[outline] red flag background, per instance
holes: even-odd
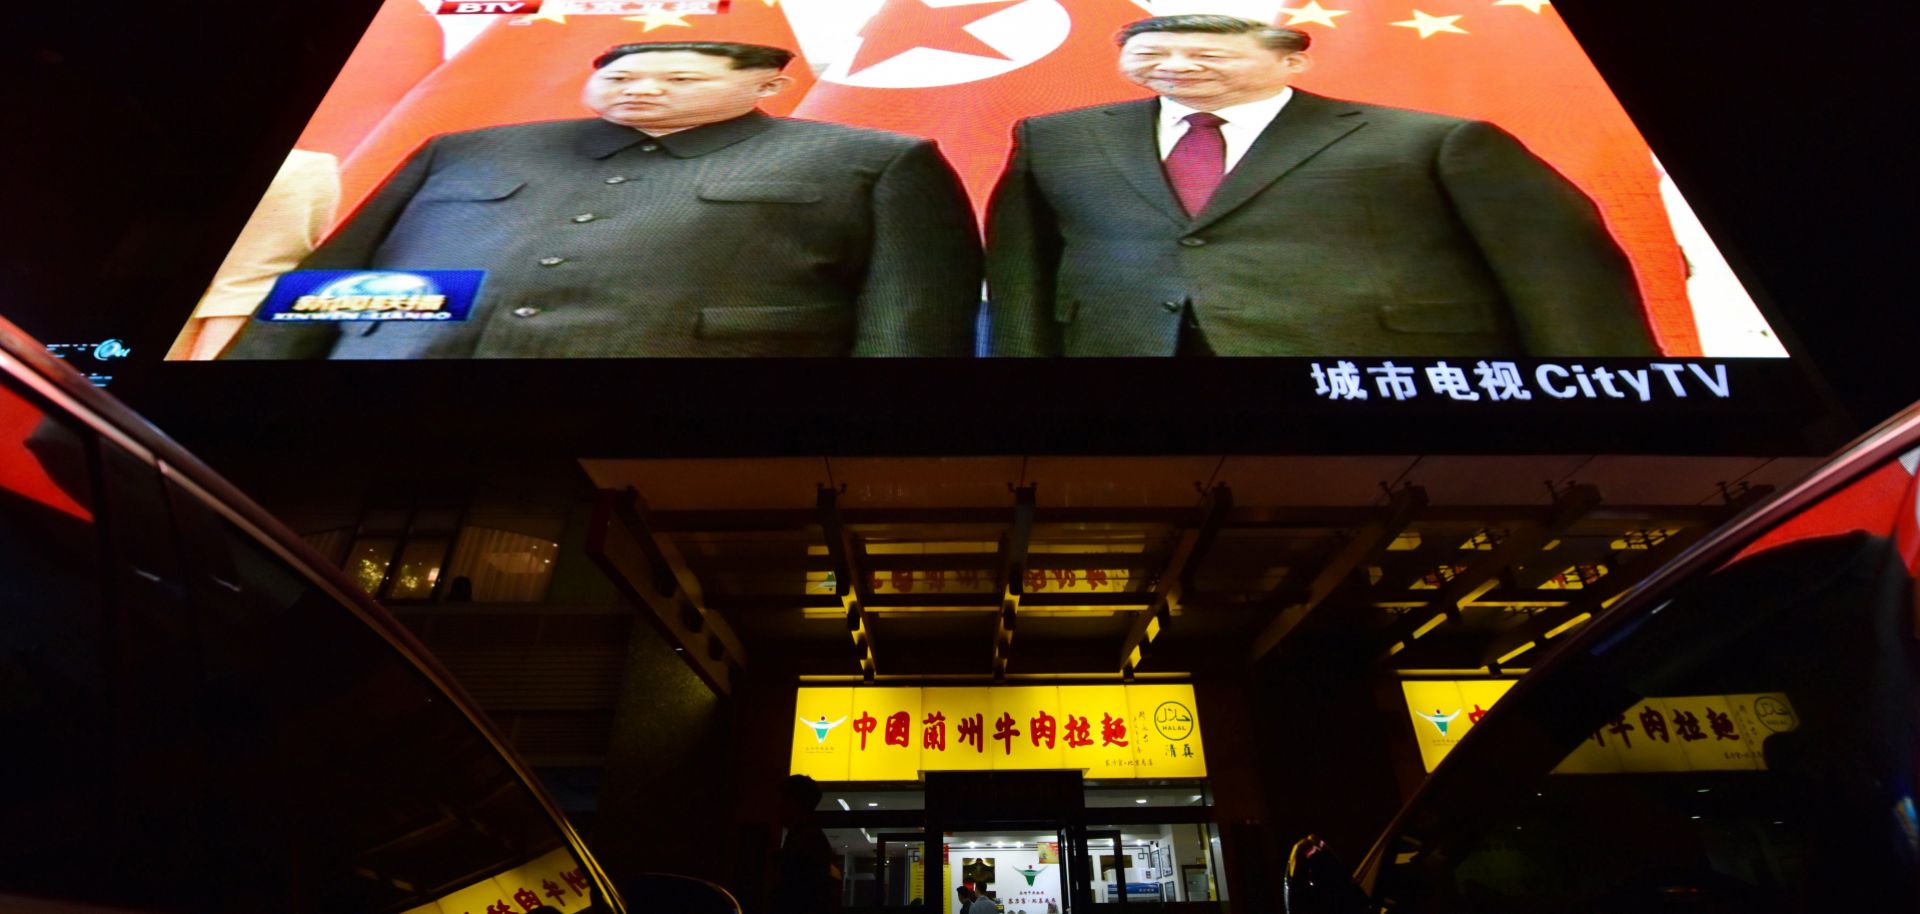
[[[961,175],[978,209],[983,211],[990,189],[1007,162],[1013,123],[1024,117],[1146,96],[1145,91],[1118,76],[1113,36],[1121,26],[1148,14],[1130,0],[934,0],[886,0],[859,30],[859,45],[839,55],[794,114],[798,116],[934,138]],[[966,55],[992,64],[998,54],[1003,65],[1025,59],[1010,41],[996,46],[981,34],[996,35],[995,25],[1024,34],[1060,27],[1066,19],[1064,40],[1039,57],[1002,73],[968,80],[965,68],[947,68],[954,55]],[[857,82],[917,82],[930,85],[886,87]],[[918,67],[926,76],[918,79],[910,70]]]
[[[1312,34],[1315,67],[1295,83],[1302,89],[1341,98],[1488,120],[1510,131],[1594,198],[1612,231],[1633,262],[1657,342],[1668,356],[1700,356],[1701,346],[1687,294],[1686,267],[1660,194],[1659,175],[1648,146],[1547,0],[1430,0],[1417,10],[1411,0],[1289,0],[1276,21]]]
[[[444,32],[418,0],[385,0],[301,135],[295,148],[327,153],[344,160],[390,109],[410,90],[444,61]]]
[[[571,3],[548,2],[538,15],[507,18],[494,23],[404,96],[346,161],[342,173],[341,218],[345,218],[410,152],[437,134],[501,125],[592,116],[578,100],[593,58],[612,45],[638,41],[737,41],[800,50],[777,0],[733,0],[718,12],[658,12],[642,15],[578,14]],[[761,106],[771,114],[786,114],[811,85],[812,74],[802,56],[786,68],[797,84]],[[688,3],[689,11],[714,4]]]

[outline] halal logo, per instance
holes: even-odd
[[[1427,721],[1435,727],[1439,735],[1443,737],[1447,736],[1450,724],[1461,714],[1459,708],[1449,714],[1442,716],[1437,709],[1432,715],[1421,712],[1415,712],[1417,716]]]
[[[824,744],[825,739],[832,730],[845,722],[846,716],[829,723],[823,715],[818,721],[810,721],[802,717],[798,719],[801,724],[808,727],[812,730],[818,744]]]
[[[1171,700],[1160,704],[1156,709],[1154,716],[1155,727],[1162,737],[1169,740],[1184,740],[1190,738],[1195,729],[1193,712],[1185,705]]]
[[[1756,719],[1770,731],[1777,733],[1793,730],[1797,727],[1797,720],[1791,708],[1782,700],[1769,696],[1764,696],[1754,700],[1753,709]]]

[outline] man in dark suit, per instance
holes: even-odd
[[[1006,355],[1137,356],[1200,355],[1654,355],[1632,268],[1589,199],[1511,136],[1487,123],[1328,99],[1289,88],[1311,64],[1306,33],[1227,16],[1182,14],[1133,22],[1120,35],[1122,73],[1161,97],[1038,117],[1016,125],[1015,151],[990,203],[987,234],[992,351]]]
[[[300,264],[305,269],[479,269],[486,274],[467,321],[306,325],[254,321],[227,358],[397,359],[463,357],[971,355],[981,276],[978,230],[957,175],[929,140],[763,115],[755,103],[784,89],[789,51],[752,45],[701,42],[623,44],[597,58],[582,99],[600,118],[508,126],[437,136],[409,158],[337,232]]]

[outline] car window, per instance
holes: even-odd
[[[7,738],[7,776],[1,779],[0,896],[166,912],[519,912],[539,903],[572,913],[589,905],[590,881],[551,816],[493,743],[401,651],[361,617],[189,490],[163,480],[153,463],[81,428],[25,394],[0,388],[0,554],[7,585],[0,613],[0,730]]]
[[[1772,911],[1912,909],[1917,845],[1914,808],[1916,710],[1911,472],[1896,463],[1849,488],[1799,516],[1788,535],[1770,536],[1729,564],[1684,583],[1630,624],[1588,645],[1511,705],[1503,698],[1488,720],[1470,770],[1451,772],[1386,845],[1374,897],[1406,911]],[[1861,485],[1881,500],[1861,499]]]

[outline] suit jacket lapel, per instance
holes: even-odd
[[[1104,109],[1113,120],[1111,134],[1089,138],[1089,143],[1102,150],[1137,192],[1172,219],[1183,224],[1189,219],[1173,194],[1158,152],[1157,124],[1159,104],[1157,99],[1148,99]]]
[[[1366,123],[1364,115],[1353,105],[1297,91],[1294,96],[1231,171],[1205,207],[1193,220],[1192,229],[1199,229],[1211,224],[1245,203],[1262,190],[1305,161]]]

